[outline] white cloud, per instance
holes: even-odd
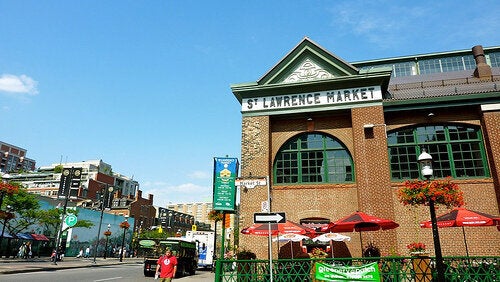
[[[417,28],[415,23],[420,23],[425,20],[426,16],[432,15],[432,7],[416,4],[404,5],[400,3],[393,5],[384,1],[348,1],[338,3],[332,7],[331,12],[333,16],[332,20],[336,30],[344,34],[352,34],[365,39],[381,48],[386,48],[392,45],[407,41],[412,34],[401,32],[407,30],[414,30]],[[380,11],[380,6],[384,6],[383,11],[383,17]]]
[[[212,199],[212,187],[203,186],[191,183],[185,183],[177,185],[173,185],[163,182],[146,182],[140,186],[143,193],[143,197],[147,198],[149,194],[155,195],[153,201],[155,205],[165,207],[169,203],[182,203],[205,202],[210,202]]]
[[[187,176],[193,179],[209,179],[213,176],[211,174],[206,172],[207,171],[195,171],[191,173]]]
[[[23,75],[18,76],[9,74],[2,74],[0,77],[0,90],[1,92],[25,94],[34,95],[38,94],[38,90],[37,88],[38,82],[33,79],[29,76]]]

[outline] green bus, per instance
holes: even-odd
[[[155,275],[158,258],[162,255],[164,255],[167,248],[171,249],[173,254],[177,259],[178,263],[177,268],[176,277],[180,277],[188,275],[194,275],[196,271],[198,262],[198,258],[196,242],[188,240],[184,238],[176,237],[171,237],[164,239],[140,239],[138,243],[139,244],[138,253],[138,257],[144,257],[144,275],[151,277]]]

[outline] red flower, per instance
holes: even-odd
[[[18,186],[13,185],[9,183],[0,182],[0,192],[3,192],[7,194],[14,194],[18,192]]]
[[[408,248],[410,252],[421,252],[425,251],[426,247],[425,244],[418,242],[414,242],[412,243],[407,245],[407,249]]]
[[[112,232],[108,230],[104,232],[105,237],[106,236],[110,236],[112,233]]]
[[[119,226],[121,227],[119,228],[127,229],[131,226],[130,225],[127,221],[122,221],[124,222],[121,222]]]
[[[220,221],[223,219],[223,213],[216,210],[211,210],[208,214],[208,219],[210,220],[217,221],[215,222]]]
[[[457,184],[450,182],[451,178],[447,177],[446,179],[442,180],[427,181],[413,180],[405,181],[404,186],[398,190],[398,199],[405,205],[428,205],[429,201],[432,200],[437,204],[442,204],[449,208],[462,206],[464,204],[463,193],[459,188]]]

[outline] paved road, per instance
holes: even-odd
[[[0,276],[9,274],[41,271],[56,270],[79,268],[95,267],[124,264],[143,264],[143,258],[124,258],[122,263],[118,258],[110,258],[106,259],[98,258],[94,262],[93,258],[87,259],[69,257],[56,264],[50,262],[49,258],[17,259],[6,259],[4,258],[0,259]],[[207,271],[197,271],[196,275],[194,276],[183,277],[175,280],[178,280],[184,282],[205,282],[214,281],[214,273]]]

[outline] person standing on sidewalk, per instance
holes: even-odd
[[[160,257],[157,262],[156,273],[154,278],[159,277],[161,282],[170,282],[175,276],[177,269],[177,261],[176,257],[172,255],[172,251],[170,249],[166,249],[165,254],[165,255]]]

